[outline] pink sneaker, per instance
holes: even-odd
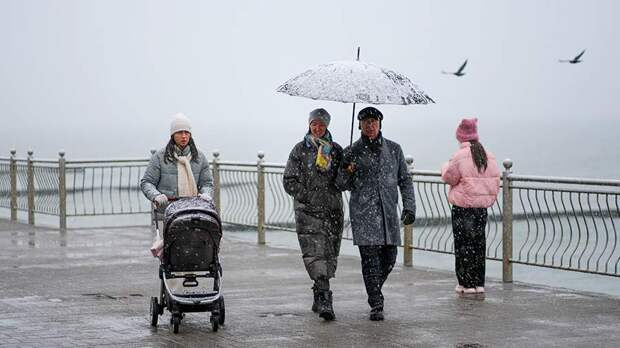
[[[477,293],[485,293],[485,291],[484,287],[477,287],[475,288],[476,292]]]
[[[464,287],[460,285],[457,285],[455,288],[455,292],[458,293],[463,293],[464,291]]]
[[[476,289],[474,288],[465,288],[464,290],[464,294],[476,294]]]

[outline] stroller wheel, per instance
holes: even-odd
[[[181,319],[181,318],[180,314],[173,314],[171,318],[171,324],[173,331],[173,333],[177,334],[179,331],[179,327]]]
[[[157,297],[151,297],[150,305],[151,325],[151,326],[156,327],[158,322],[158,317],[160,313],[160,308]]]
[[[220,325],[224,325],[225,321],[225,305],[224,298],[222,295],[219,301],[219,323]]]

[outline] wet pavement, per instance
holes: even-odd
[[[236,240],[232,233],[223,240],[221,254],[224,271],[224,290],[227,314],[226,326],[212,333],[207,313],[188,313],[181,325],[180,334],[173,334],[168,326],[169,314],[165,313],[156,329],[149,325],[148,297],[158,294],[157,262],[147,252],[153,237],[147,227],[68,230],[65,235],[54,229],[36,228],[0,220],[0,345],[4,347],[100,346],[121,347],[315,347],[320,346],[351,347],[355,346],[376,347],[418,346],[423,347],[529,347],[617,346],[620,341],[620,299],[608,296],[518,284],[508,289],[498,282],[488,281],[486,295],[465,297],[454,293],[454,273],[426,269],[397,267],[386,284],[386,321],[370,323],[358,258],[347,256],[340,257],[337,278],[332,282],[337,320],[330,323],[323,322],[311,310],[311,286],[297,250],[262,247]]]

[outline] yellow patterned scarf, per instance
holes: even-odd
[[[306,140],[311,144],[318,150],[315,162],[317,169],[324,172],[328,171],[331,167],[331,163],[332,159],[331,152],[333,146],[331,139],[331,135],[327,130],[325,134],[322,138],[317,138],[313,137],[310,133],[306,135]]]

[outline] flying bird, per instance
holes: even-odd
[[[466,59],[465,61],[456,72],[450,72],[442,71],[443,74],[449,74],[454,75],[459,77],[465,75],[465,72],[463,72],[464,69],[467,64],[468,60]]]
[[[576,56],[571,60],[564,60],[560,59],[559,62],[566,63],[574,64],[582,62],[580,59],[585,52],[586,50],[584,49],[583,51]]]

